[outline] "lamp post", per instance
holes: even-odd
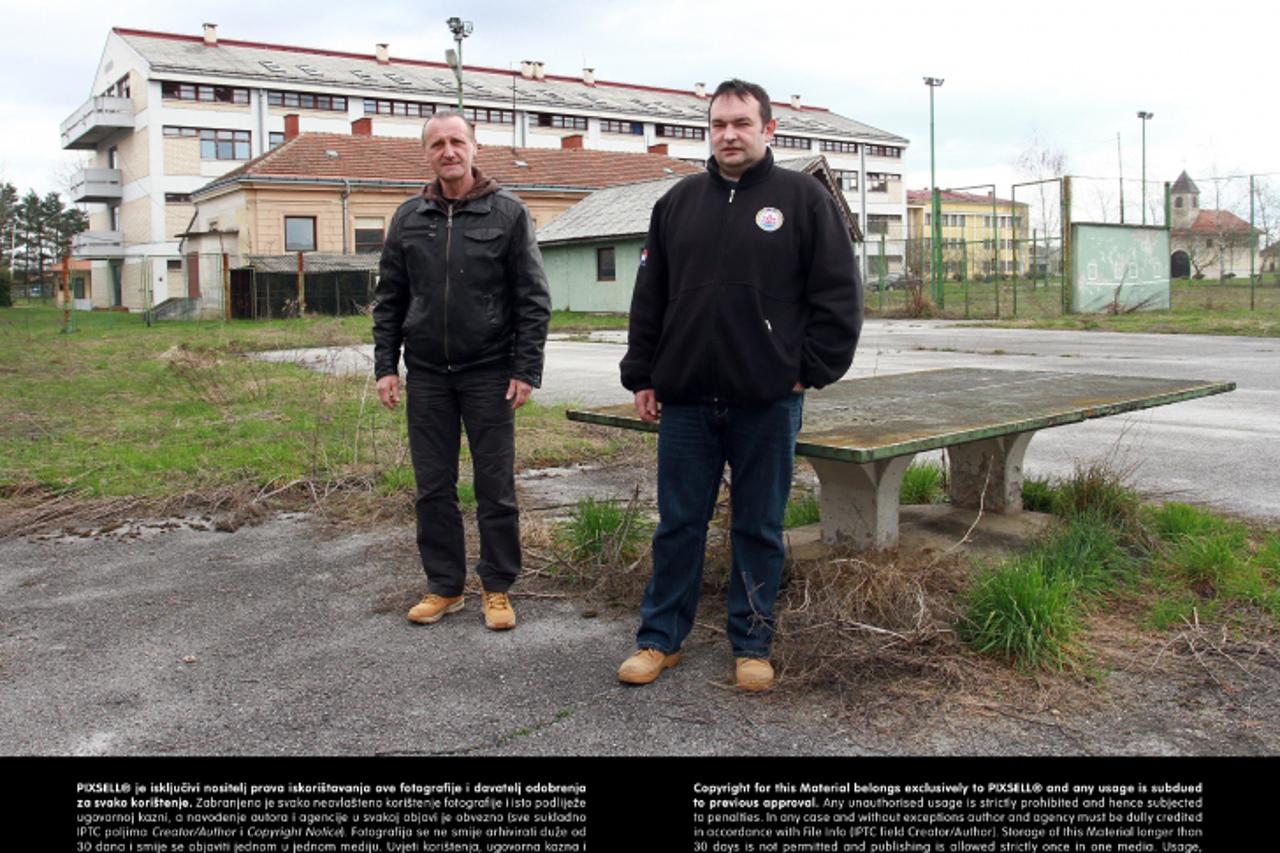
[[[930,103],[930,151],[931,173],[931,258],[935,299],[939,307],[943,307],[944,300],[943,289],[941,238],[940,200],[936,177],[934,99],[934,90],[944,84],[943,78],[924,77],[924,84],[929,87]]]
[[[1147,111],[1138,111],[1137,116],[1142,122],[1142,217],[1141,222],[1145,226],[1146,210],[1146,153],[1145,130],[1147,121],[1153,117],[1154,113]]]
[[[446,60],[453,70],[457,83],[458,109],[460,113],[464,108],[462,60],[462,41],[473,32],[473,24],[469,21],[463,21],[456,16],[448,18],[446,22],[453,35],[456,45],[456,50],[450,50],[446,52]]]

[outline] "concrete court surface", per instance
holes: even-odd
[[[849,377],[953,367],[1081,372],[1235,381],[1239,387],[1232,393],[1042,431],[1030,442],[1025,467],[1029,476],[1062,476],[1070,474],[1076,463],[1110,459],[1119,469],[1133,469],[1132,482],[1144,492],[1169,499],[1205,503],[1230,512],[1265,518],[1280,518],[1280,340],[1270,338],[1001,329],[965,326],[946,321],[868,320]],[[628,401],[631,395],[618,384],[618,363],[625,349],[625,332],[603,332],[583,341],[572,337],[549,342],[543,386],[533,398],[540,402],[575,402],[590,406]],[[372,347],[335,350],[281,351],[269,357],[321,368],[363,373],[372,370]]]
[[[732,660],[721,634],[696,628],[683,663],[648,688],[624,688],[613,679],[617,663],[632,649],[633,613],[585,618],[571,599],[517,598],[520,626],[507,634],[484,630],[476,601],[435,627],[413,626],[402,618],[422,589],[420,570],[404,554],[412,531],[331,532],[304,517],[282,517],[226,534],[195,524],[134,523],[113,532],[0,539],[0,753],[9,755],[278,754],[544,755],[1273,754],[1280,750],[1280,677],[1265,671],[1246,678],[1229,662],[1219,676],[1165,672],[1174,655],[1144,657],[1107,675],[1097,704],[1060,716],[1054,708],[1000,710],[976,714],[946,702],[924,714],[908,706],[894,719],[856,722],[861,698],[853,697],[853,721],[823,696],[742,696],[726,688]],[[1121,449],[1149,461],[1139,471],[1139,483],[1248,512],[1276,516],[1276,342],[1263,339],[974,330],[941,323],[869,322],[853,375],[962,364],[1234,379],[1242,388],[1233,394],[1047,432],[1031,443],[1030,471],[1069,469],[1073,456],[1106,451],[1122,436]],[[551,344],[544,399],[576,399],[596,404],[627,398],[616,384],[617,344],[562,341]]]

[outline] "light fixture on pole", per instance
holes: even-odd
[[[1145,130],[1147,121],[1154,117],[1154,113],[1147,111],[1138,111],[1137,116],[1142,122],[1142,217],[1141,221],[1144,226],[1146,223],[1146,143]]]
[[[458,110],[462,111],[464,107],[462,60],[462,40],[470,35],[474,29],[471,21],[463,21],[455,16],[447,19],[446,23],[453,35],[456,45],[456,50],[453,49],[446,51],[446,62],[453,70],[457,83]]]
[[[923,82],[929,87],[930,101],[930,145],[931,185],[931,261],[935,300],[940,308],[944,306],[943,290],[941,232],[940,200],[936,177],[934,105],[934,90],[944,84],[943,78],[925,77]]]

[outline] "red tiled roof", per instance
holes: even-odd
[[[1251,229],[1249,223],[1229,211],[1202,209],[1189,229],[1173,229],[1174,233],[1186,233],[1214,235],[1224,233],[1241,233],[1248,234]]]
[[[993,200],[990,195],[983,195],[952,191],[940,191],[940,200],[944,201],[991,204]],[[928,188],[917,190],[908,190],[908,204],[931,205],[931,192]],[[998,204],[1013,204],[1008,200],[998,198],[994,200]]]
[[[424,184],[435,177],[426,162],[421,144],[417,139],[305,132],[212,182],[210,186],[257,178],[298,178],[367,180]],[[567,187],[590,190],[621,184],[700,172],[700,167],[665,155],[581,149],[514,148],[503,146],[480,146],[475,161],[480,170],[507,187]]]

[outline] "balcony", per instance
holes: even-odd
[[[124,246],[123,235],[122,231],[97,230],[82,232],[74,236],[72,242],[72,256],[77,259],[96,260],[124,258]]]
[[[122,174],[120,169],[107,169],[85,168],[78,171],[72,178],[70,192],[72,202],[106,202],[122,200]]]
[[[130,129],[134,127],[134,110],[132,100],[127,98],[100,96],[90,99],[66,120],[61,125],[62,149],[77,149],[94,150],[102,140],[121,129]]]

